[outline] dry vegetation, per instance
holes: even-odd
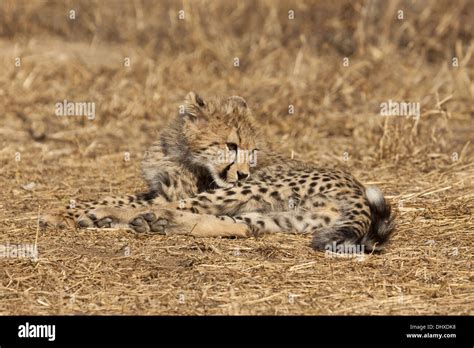
[[[470,314],[474,314],[473,251],[474,162],[473,155],[474,1],[217,1],[2,1],[0,8],[0,244],[38,244],[39,260],[0,258],[0,314]],[[364,260],[331,258],[310,249],[308,236],[271,235],[245,240],[137,236],[122,230],[62,230],[38,231],[37,214],[74,199],[87,200],[110,194],[126,193],[144,189],[138,168],[142,154],[160,130],[176,113],[179,104],[189,89],[205,95],[242,95],[253,108],[268,138],[274,140],[283,152],[326,165],[346,166],[364,182],[379,185],[397,210],[398,230],[385,254],[367,256]],[[96,119],[54,116],[55,103],[63,100],[96,102]],[[421,118],[381,117],[379,104],[388,100],[421,102]],[[68,19],[70,9],[76,10],[76,20]],[[185,20],[178,20],[178,10],[185,10]],[[295,10],[295,20],[288,20],[288,10]],[[397,20],[397,10],[404,10],[404,20]],[[131,67],[124,67],[124,57],[131,58]],[[287,114],[289,104],[295,106],[295,114]],[[452,57],[459,59],[459,67],[452,67]],[[15,67],[15,57],[21,57],[21,67]],[[343,67],[343,57],[349,57],[349,67]],[[235,56],[240,59],[240,67],[233,66]],[[130,161],[123,160],[125,152],[130,153]]]

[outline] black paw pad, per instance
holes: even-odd
[[[86,212],[87,217],[91,219],[92,221],[96,221],[97,220],[97,216],[96,215],[92,213],[88,213]]]
[[[147,232],[148,228],[148,226],[145,220],[141,217],[136,217],[138,218],[134,218],[130,223],[130,227],[136,232],[141,233]]]
[[[86,219],[81,219],[77,221],[78,226],[81,227],[85,228],[86,227],[90,227],[91,225],[90,221],[89,221]]]
[[[97,227],[102,228],[110,228],[113,221],[111,218],[107,217],[96,222]]]
[[[153,213],[147,213],[142,215],[145,220],[149,222],[151,222],[155,220],[156,220],[156,215]]]
[[[166,227],[168,224],[168,220],[164,219],[158,219],[158,220],[151,224],[150,229],[153,232],[160,234],[166,234]]]

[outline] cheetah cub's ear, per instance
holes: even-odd
[[[204,110],[207,104],[197,93],[193,92],[190,92],[186,95],[185,100],[185,112],[184,116],[188,116],[190,120],[197,122],[198,118],[199,118],[203,117],[205,113]]]
[[[228,98],[228,100],[234,103],[234,104],[244,108],[247,108],[247,104],[244,98],[243,98],[239,96],[232,96]]]

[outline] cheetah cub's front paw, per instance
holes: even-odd
[[[88,228],[86,227],[107,228],[129,228],[128,223],[131,217],[135,215],[138,212],[121,208],[100,207],[88,210],[77,219],[77,223],[79,227]]]
[[[130,228],[132,228],[135,232],[140,233],[145,233],[149,232],[154,233],[165,235],[170,226],[170,222],[167,218],[161,217],[157,217],[156,213],[151,212],[142,214],[132,219],[129,223]]]

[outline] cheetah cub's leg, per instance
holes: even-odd
[[[160,209],[158,208],[138,216],[130,221],[130,227],[134,230],[139,233],[151,232],[161,234],[183,234],[198,237],[247,237],[251,235],[251,229],[244,223],[239,223],[230,217],[226,216],[218,217],[212,215],[202,214],[198,214],[170,209]]]
[[[156,197],[152,200],[146,200],[140,195],[126,195],[128,196],[116,197],[109,197],[102,200],[100,202],[86,203],[86,208],[82,207],[79,212],[74,211],[74,216],[79,227],[118,228],[128,227],[128,223],[132,218],[149,210],[151,206],[163,206],[168,202],[162,197]]]
[[[337,221],[341,219],[341,213],[336,202],[331,201],[325,196],[320,194],[301,201],[294,209],[283,211],[277,211],[265,213],[253,212],[244,212],[233,217],[237,221],[245,223],[257,234],[279,232],[290,233],[313,233],[317,230],[329,227]]]
[[[92,227],[99,228],[129,228],[128,222],[136,216],[147,212],[150,208],[136,207],[113,207],[101,206],[85,210],[76,220],[77,225],[82,228]]]
[[[233,219],[229,217],[218,217],[206,214],[195,214],[190,212],[180,211],[173,208],[168,209],[160,208],[156,197],[150,204],[130,206],[103,206],[93,207],[85,210],[83,215],[78,220],[78,225],[82,227],[117,228],[129,228],[139,233],[178,234],[183,234],[201,237],[247,237],[250,233],[249,227],[243,223],[238,223]]]
[[[40,223],[43,228],[52,227],[73,227],[76,225],[79,227],[126,227],[131,218],[149,209],[150,205],[164,205],[168,202],[162,197],[156,197],[152,200],[147,200],[144,195],[138,194],[136,195],[114,196],[102,198],[101,200],[90,202],[72,202],[66,206],[64,210],[60,210],[40,217]]]
[[[263,214],[256,212],[243,213],[234,217],[235,221],[247,224],[254,234],[282,232],[287,233],[312,233],[316,230],[332,224],[340,218],[340,214],[337,212],[326,212],[322,214],[315,212],[299,210],[295,211],[273,212]]]

